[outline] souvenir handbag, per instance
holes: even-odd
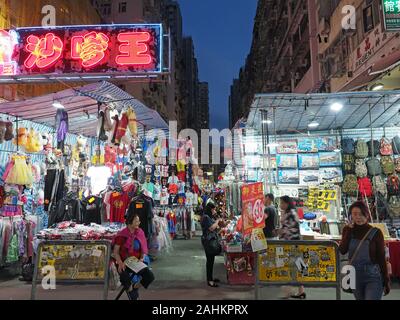
[[[343,191],[344,193],[349,195],[356,196],[358,193],[359,186],[358,185],[356,176],[351,174],[349,174],[345,176],[343,184]]]
[[[397,175],[392,175],[387,178],[387,185],[388,195],[390,196],[394,196],[399,195],[400,187],[400,181]]]
[[[382,156],[381,159],[381,166],[385,175],[390,175],[394,173],[395,171],[395,165],[393,160],[391,156]]]
[[[398,135],[397,135],[393,138],[392,143],[392,145],[393,153],[397,155],[400,154],[400,136]]]
[[[357,177],[362,178],[367,177],[368,173],[367,167],[364,160],[362,159],[357,159],[355,163],[355,172],[357,176]]]
[[[374,157],[380,154],[380,142],[377,140],[371,140],[373,141],[368,141],[367,143],[369,151],[369,155],[370,157]]]
[[[343,138],[342,141],[342,149],[344,154],[354,154],[355,150],[355,144],[354,139],[350,138]]]
[[[368,147],[367,143],[363,140],[358,140],[356,145],[355,154],[356,158],[363,159],[368,157]]]
[[[373,193],[373,190],[371,182],[368,177],[363,177],[365,178],[359,178],[358,181],[359,189],[359,193],[364,197],[371,197]]]
[[[383,137],[380,142],[380,151],[381,155],[386,156],[388,156],[393,155],[393,151],[391,142],[387,139],[388,138]]]
[[[400,157],[399,157],[395,159],[395,171],[399,173],[400,171]]]
[[[391,217],[395,218],[400,217],[400,198],[397,196],[391,196],[389,202],[389,213]]]
[[[372,176],[373,188],[374,192],[379,194],[385,197],[387,196],[387,187],[381,176],[374,176],[373,178]]]
[[[346,174],[351,174],[355,172],[355,159],[353,154],[344,154],[343,157],[343,169]]]
[[[368,174],[371,176],[377,176],[382,174],[382,170],[381,165],[379,160],[375,158],[368,160],[367,162]]]
[[[348,264],[348,265],[352,265],[352,264],[354,260],[357,256],[360,250],[360,249],[364,242],[368,237],[373,229],[375,229],[376,228],[371,228],[366,234],[363,238],[359,243],[353,255]],[[353,293],[353,289],[349,288],[350,289],[346,289],[342,287],[342,290],[347,293]]]

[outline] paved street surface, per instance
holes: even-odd
[[[156,279],[149,290],[142,289],[140,293],[142,300],[156,299],[167,300],[220,300],[243,299],[254,299],[254,288],[249,286],[231,286],[226,283],[226,275],[222,257],[217,257],[215,268],[215,276],[224,281],[219,288],[211,288],[206,285],[205,268],[205,257],[200,242],[200,238],[190,240],[174,240],[174,250],[160,257],[152,264]],[[55,291],[44,291],[38,286],[37,299],[44,299],[67,300],[74,299],[102,299],[102,287],[94,285],[66,286],[59,285]],[[8,274],[4,269],[0,271],[0,299],[30,299],[30,293],[31,285],[20,281],[15,276]],[[319,288],[306,288],[307,299],[322,300],[330,300],[335,299],[335,289]],[[264,288],[261,295],[261,299],[278,299],[281,295],[281,288]],[[397,282],[389,297],[384,299],[400,300],[400,289]],[[352,301],[354,296],[342,293],[342,299]],[[109,291],[109,299],[114,299],[117,291]],[[120,299],[127,299],[124,294]]]

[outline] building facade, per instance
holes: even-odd
[[[381,0],[355,0],[351,3],[355,8],[355,29],[344,29],[342,23],[344,16],[342,12],[345,5],[349,5],[349,1],[339,0],[316,1],[319,15],[319,59],[325,91],[330,92],[361,90],[370,90],[378,83],[381,89],[400,89],[400,71],[398,67],[400,60],[400,34],[395,32],[385,32],[384,27]]]
[[[209,124],[209,86],[207,82],[199,82],[199,96],[198,117],[198,121],[195,126],[198,126],[199,130],[204,129],[209,129],[210,125]]]
[[[111,23],[162,23],[164,28],[165,33],[171,32],[171,52],[164,51],[164,61],[170,61],[170,74],[164,74],[156,80],[150,80],[146,79],[133,81],[125,81],[120,83],[122,88],[149,107],[155,109],[166,120],[173,120],[178,122],[178,129],[182,129],[187,124],[185,109],[186,90],[185,88],[184,65],[182,43],[182,18],[179,5],[176,1],[164,0],[93,0],[95,6],[96,6],[106,22]],[[164,42],[164,47],[168,48],[168,43]]]
[[[318,60],[318,32],[317,23],[316,4],[314,0],[283,1],[277,0],[259,0],[254,24],[252,45],[244,66],[240,71],[238,79],[232,84],[230,102],[230,123],[231,127],[242,117],[247,115],[255,93],[281,92],[307,92],[314,91],[319,85],[321,80]]]
[[[43,17],[45,16],[42,12],[42,8],[47,5],[52,5],[56,10],[56,25],[62,25],[85,24],[101,24],[101,18],[89,0],[81,0],[78,7],[73,1],[65,0],[39,0],[35,1],[25,0],[0,0],[0,29],[5,29],[18,27],[41,26]],[[66,89],[66,86],[62,84],[36,84],[0,85],[0,98],[10,101],[20,99],[25,99],[50,93]],[[82,84],[80,83],[70,83],[71,86]]]
[[[184,65],[185,67],[185,78],[187,98],[186,108],[187,112],[187,120],[188,128],[196,129],[195,124],[197,120],[196,119],[198,100],[199,93],[198,92],[199,87],[198,86],[199,81],[198,78],[198,66],[194,48],[193,39],[190,37],[184,37],[183,40]]]

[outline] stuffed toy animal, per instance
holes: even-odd
[[[43,133],[45,134],[42,134],[42,138],[41,142],[43,146],[43,150],[47,152],[50,152],[52,149],[52,135],[51,135],[47,133]]]
[[[133,108],[129,107],[126,113],[127,113],[129,124],[128,123],[129,130],[133,138],[137,138],[138,133],[137,122],[136,114]]]
[[[26,128],[23,127],[18,129],[18,137],[15,139],[13,141],[14,144],[19,146],[20,147],[24,147],[26,145],[27,141],[27,137],[28,133]]]
[[[2,121],[0,121],[0,144],[2,144],[5,140],[6,126],[6,122]]]
[[[11,141],[14,137],[13,129],[13,125],[11,121],[7,121],[5,124],[6,128],[5,136],[4,137],[5,141]]]

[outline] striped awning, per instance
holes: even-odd
[[[151,109],[115,85],[105,81],[68,89],[55,93],[20,101],[0,103],[0,113],[7,114],[46,125],[54,127],[56,111],[52,104],[56,101],[62,104],[68,113],[69,119],[69,132],[76,134],[81,134],[90,137],[96,136],[98,106],[99,102],[103,103],[102,108],[106,105],[110,105],[120,111],[130,106],[135,110],[140,130],[158,129],[167,130],[168,126],[164,119],[154,110]]]

